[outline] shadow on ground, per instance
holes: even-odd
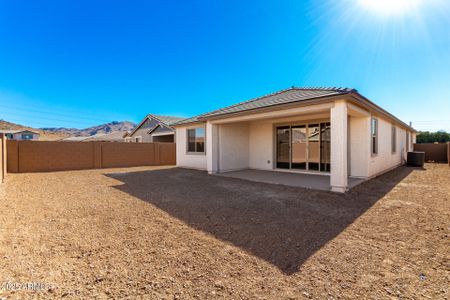
[[[209,175],[205,172],[175,168],[171,169],[125,173],[104,174],[124,183],[115,188],[156,206],[192,227],[210,234],[223,241],[229,242],[251,254],[270,262],[286,274],[290,275],[298,271],[303,262],[352,223],[410,173],[416,169],[402,167],[359,185],[346,194],[342,194],[254,182],[238,179]]]

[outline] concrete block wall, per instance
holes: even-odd
[[[4,134],[0,134],[0,182],[1,184],[4,180],[6,176],[7,169],[6,154],[7,156],[6,141],[6,136],[5,138]]]
[[[420,151],[425,152],[425,161],[428,162],[436,162],[447,163],[448,161],[448,154],[449,150],[448,147],[449,143],[440,143],[436,144],[432,143],[424,143],[422,144],[414,144],[414,151]]]
[[[12,173],[56,171],[123,167],[159,165],[171,165],[175,164],[175,144],[171,143],[119,143],[97,142],[54,142],[22,141],[8,141],[7,147],[8,151],[7,165],[8,171]]]

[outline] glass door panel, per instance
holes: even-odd
[[[277,168],[285,168],[289,169],[290,167],[290,127],[286,126],[288,127],[278,127],[277,130],[277,160],[276,164]]]
[[[291,167],[297,169],[306,169],[306,156],[307,144],[306,125],[300,126],[293,126],[291,130]]]
[[[320,158],[320,128],[318,124],[312,124],[308,126],[308,170],[319,170]]]
[[[320,123],[321,131],[320,153],[320,171],[325,172],[330,172],[330,158],[331,150],[330,152],[331,146],[331,128],[330,123]]]

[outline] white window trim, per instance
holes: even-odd
[[[191,127],[187,127],[186,130],[186,140],[185,144],[186,148],[186,152],[184,152],[188,155],[206,155],[206,126],[193,126]],[[198,129],[196,128],[200,128],[204,129],[204,150],[203,152],[199,152],[195,151],[196,152],[188,151],[189,147],[189,140],[188,131]]]

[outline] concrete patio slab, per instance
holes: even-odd
[[[330,176],[326,174],[312,174],[288,172],[257,170],[248,169],[244,170],[234,171],[216,174],[216,175],[243,179],[251,181],[268,183],[273,184],[280,184],[289,186],[307,188],[312,189],[330,191]],[[363,179],[349,177],[349,189],[350,189],[363,182]]]

